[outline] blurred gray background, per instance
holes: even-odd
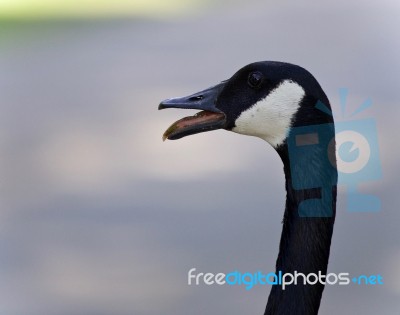
[[[273,271],[278,250],[285,195],[281,162],[274,150],[261,140],[222,131],[200,134],[177,141],[161,142],[162,133],[173,121],[189,113],[171,110],[158,113],[157,106],[162,99],[193,93],[228,78],[244,64],[261,60],[278,60],[299,64],[314,74],[326,92],[336,113],[339,108],[339,88],[349,88],[348,109],[353,110],[370,97],[374,105],[358,118],[376,118],[383,174],[382,180],[361,184],[359,190],[380,196],[383,208],[377,213],[351,213],[346,210],[346,187],[340,187],[337,220],[334,233],[329,272],[357,274],[381,274],[385,281],[383,286],[329,286],[325,289],[320,314],[398,314],[400,307],[400,270],[398,169],[400,153],[398,142],[400,67],[400,4],[396,1],[250,1],[190,2],[174,1],[164,15],[161,2],[153,1],[154,9],[123,11],[113,15],[25,18],[5,17],[0,20],[0,146],[1,150],[0,211],[0,313],[10,315],[53,315],[263,314],[270,287],[260,285],[247,292],[242,286],[187,286],[187,271],[194,267],[200,272]]]

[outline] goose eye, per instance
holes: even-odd
[[[249,86],[253,88],[259,88],[263,80],[263,74],[260,72],[256,71],[249,74],[248,78],[248,82]]]

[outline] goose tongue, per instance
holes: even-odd
[[[174,140],[190,135],[203,132],[223,128],[225,121],[225,116],[223,113],[219,113],[207,111],[202,111],[193,116],[185,117],[175,122],[164,132],[163,137],[163,142],[167,139]]]

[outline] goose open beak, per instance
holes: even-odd
[[[191,109],[202,110],[195,115],[182,118],[174,123],[167,129],[163,135],[163,140],[169,139],[170,140],[175,140],[186,136],[208,131],[224,128],[226,121],[226,115],[216,107],[217,99],[225,83],[221,83],[219,84],[194,94],[188,96],[168,99],[161,102],[159,105],[158,109],[172,108]]]

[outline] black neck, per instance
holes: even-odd
[[[309,166],[296,171],[303,172],[297,176],[303,176],[306,181],[313,181],[313,177],[324,183],[321,187],[302,189],[294,189],[293,181],[295,180],[292,175],[288,149],[288,145],[286,143],[277,150],[283,160],[286,183],[287,198],[283,222],[283,228],[280,243],[279,252],[276,264],[276,272],[289,273],[294,274],[295,271],[306,274],[321,272],[324,276],[327,271],[328,262],[336,208],[336,192],[337,172],[335,168],[328,169],[325,162],[320,160],[324,157],[317,147],[313,148],[304,158]],[[287,285],[283,291],[281,286],[276,284],[272,287],[264,315],[313,315],[318,313],[324,285],[320,284],[310,285],[303,285],[303,278],[299,277],[297,285]],[[307,209],[308,213],[301,212],[299,205],[306,200],[312,200],[317,201],[309,207],[316,209]],[[296,158],[302,160],[301,156]]]

